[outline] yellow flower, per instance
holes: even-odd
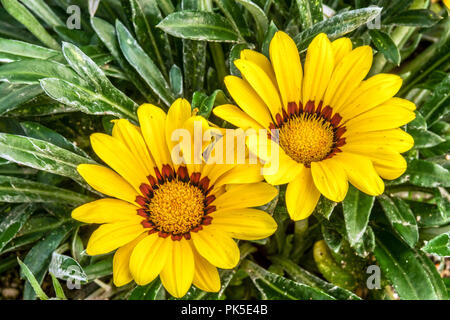
[[[167,113],[155,106],[146,103],[138,109],[140,128],[123,119],[116,121],[111,136],[97,132],[91,136],[91,144],[94,151],[111,169],[99,165],[83,164],[78,167],[78,171],[88,184],[98,191],[114,198],[105,198],[82,205],[72,212],[72,218],[88,223],[102,224],[91,236],[86,250],[89,255],[103,254],[116,250],[113,262],[114,285],[121,286],[133,280],[139,285],[145,285],[159,276],[165,288],[175,297],[183,297],[192,284],[203,290],[215,292],[221,288],[217,268],[232,269],[239,261],[239,248],[232,238],[250,240],[266,238],[276,230],[276,224],[272,217],[263,211],[250,208],[263,205],[272,200],[277,194],[276,188],[264,182],[258,165],[231,165],[199,164],[174,164],[171,152],[175,144],[171,139],[173,131],[180,128],[192,128],[193,121],[199,121],[206,129],[208,125],[205,119],[197,116],[191,117],[191,106],[185,99],[177,99]]]
[[[285,32],[277,32],[270,43],[270,62],[263,54],[244,49],[235,64],[242,74],[242,79],[233,75],[225,78],[226,87],[240,108],[232,105],[217,106],[214,110],[215,115],[243,129],[267,130],[276,129],[275,134],[270,134],[257,143],[250,143],[249,148],[270,166],[270,160],[265,151],[271,138],[279,147],[279,168],[275,174],[265,174],[265,179],[273,185],[288,184],[286,192],[286,204],[292,220],[306,219],[313,211],[321,194],[331,200],[339,202],[345,198],[348,188],[348,181],[360,190],[370,195],[378,195],[384,192],[384,184],[380,176],[385,179],[396,179],[406,170],[406,162],[400,154],[410,149],[414,142],[412,137],[399,128],[415,118],[415,106],[412,102],[394,97],[402,85],[400,76],[389,74],[378,74],[364,81],[372,65],[372,50],[368,45],[352,49],[351,39],[343,38],[330,42],[325,34],[320,34],[314,38],[308,49],[303,69],[295,42]]]

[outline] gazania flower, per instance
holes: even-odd
[[[174,164],[171,152],[175,143],[170,139],[173,131],[180,128],[191,130],[194,121],[199,121],[205,129],[208,125],[205,119],[197,116],[191,117],[191,106],[186,100],[178,99],[171,107],[167,114],[156,106],[145,104],[138,109],[140,128],[123,119],[116,121],[111,136],[100,133],[92,134],[91,139],[92,149],[112,169],[99,165],[83,164],[78,167],[78,172],[94,189],[113,198],[105,198],[82,205],[72,212],[72,217],[83,222],[102,224],[91,236],[86,250],[89,255],[105,254],[117,249],[113,262],[114,285],[121,286],[133,280],[139,285],[145,285],[159,276],[165,288],[175,297],[182,297],[192,284],[203,290],[214,292],[220,290],[220,280],[217,268],[231,269],[239,262],[239,248],[232,238],[250,240],[266,238],[276,230],[276,224],[272,217],[263,211],[251,208],[265,204],[276,196],[277,189],[264,182],[259,168],[254,165],[230,165],[200,164]]]
[[[275,174],[265,174],[265,179],[273,185],[288,184],[286,192],[286,204],[292,220],[306,219],[313,211],[321,195],[338,202],[345,198],[349,182],[362,191],[370,195],[378,195],[384,192],[383,179],[396,179],[406,170],[406,163],[400,153],[409,150],[413,145],[413,138],[399,128],[415,118],[415,105],[407,100],[394,97],[402,85],[400,76],[389,74],[378,74],[364,81],[371,67],[373,54],[369,45],[352,49],[351,39],[343,38],[330,42],[325,34],[320,34],[314,38],[308,49],[303,69],[295,42],[285,33],[277,31],[270,44],[270,62],[263,54],[244,49],[235,64],[242,74],[242,79],[235,76],[226,76],[225,83],[230,93],[240,108],[232,105],[223,105],[213,109],[216,115],[243,129],[266,129],[265,138],[256,143],[249,143],[249,148],[270,166],[271,159],[265,150],[270,139],[279,146],[279,168]]]

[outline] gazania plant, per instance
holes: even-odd
[[[329,0],[121,0],[0,0],[0,265],[0,300],[6,299],[211,300],[263,299],[302,300],[448,300],[450,285],[450,150],[449,99],[450,23],[448,1],[412,0],[339,1]]]

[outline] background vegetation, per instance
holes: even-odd
[[[415,138],[415,147],[405,155],[408,163],[407,172],[397,180],[387,182],[385,195],[373,198],[351,188],[343,204],[337,204],[322,198],[315,212],[308,220],[293,222],[288,218],[284,203],[284,191],[264,209],[273,214],[279,225],[278,231],[270,239],[254,242],[240,241],[242,259],[238,268],[221,272],[223,287],[217,295],[192,288],[185,298],[197,299],[447,299],[450,284],[449,271],[450,240],[449,161],[450,138],[449,111],[450,19],[445,5],[424,0],[369,1],[361,0],[105,0],[99,1],[75,0],[0,0],[0,298],[46,299],[50,297],[77,299],[105,298],[112,299],[170,299],[158,279],[143,288],[132,284],[119,288],[112,286],[112,254],[90,257],[83,253],[87,239],[95,226],[85,226],[71,219],[70,214],[74,207],[102,196],[86,185],[76,171],[77,164],[100,162],[89,147],[89,135],[94,132],[111,132],[111,119],[119,117],[136,121],[136,109],[142,102],[151,102],[166,109],[176,97],[186,97],[199,113],[219,125],[228,126],[211,115],[212,107],[231,100],[221,81],[226,74],[239,74],[233,63],[243,48],[253,48],[268,55],[268,45],[276,30],[284,30],[294,38],[303,59],[308,44],[317,33],[324,32],[332,39],[345,35],[351,38],[355,46],[370,44],[375,52],[372,74],[382,72],[398,73],[405,82],[398,96],[413,100],[418,107],[417,119],[405,128]],[[369,290],[366,284],[370,264],[381,267],[381,288]],[[66,280],[73,272],[82,285],[79,290],[69,290]],[[76,9],[70,5],[80,8],[80,29],[69,29],[76,21]],[[378,15],[380,27],[374,22],[367,26]]]

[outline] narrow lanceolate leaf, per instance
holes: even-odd
[[[34,202],[53,202],[66,203],[73,205],[82,204],[94,200],[93,198],[74,192],[64,189],[41,183],[19,178],[7,176],[0,176],[0,201],[3,202],[13,203]]]
[[[397,46],[390,36],[387,33],[374,29],[369,30],[369,34],[375,47],[384,55],[386,59],[398,66],[401,62],[401,58],[399,50]]]
[[[183,94],[183,77],[181,69],[176,65],[173,65],[170,70],[169,74],[170,82],[171,87],[173,92],[176,97],[181,97]]]
[[[28,9],[16,0],[1,0],[1,2],[6,11],[18,21],[22,24],[35,36],[43,43],[50,48],[57,50],[60,48],[58,43],[45,29],[39,22],[30,12]]]
[[[381,13],[381,8],[375,6],[366,8],[342,12],[326,20],[320,22],[298,34],[294,39],[299,51],[304,51],[315,36],[320,33],[326,33],[331,40],[342,36],[350,32],[372,20]]]
[[[445,114],[446,109],[448,113],[448,109],[450,104],[449,98],[450,86],[450,74],[447,74],[444,78],[432,91],[432,95],[424,104],[419,111],[427,122],[430,127],[432,125],[441,119]]]
[[[17,61],[25,59],[42,59],[44,60],[54,58],[61,57],[60,51],[58,51],[29,43],[17,40],[0,38],[0,62],[10,62]],[[4,54],[8,55],[9,59],[2,60],[1,58]]]
[[[221,15],[210,12],[202,11],[181,11],[170,14],[156,26],[173,36],[185,39],[208,41],[227,42],[238,42],[238,35],[234,30],[231,24],[224,18]]]
[[[446,257],[450,256],[450,232],[447,232],[436,237],[429,241],[422,249],[424,251],[430,254],[434,254],[442,257]]]
[[[65,25],[62,21],[44,1],[45,0],[21,0],[21,1],[28,9],[39,17],[43,21],[47,24],[52,27],[60,26],[64,26]]]
[[[433,11],[425,9],[417,9],[413,10],[404,11],[396,15],[392,16],[383,23],[387,24],[406,26],[429,27],[433,26],[441,20]]]
[[[435,163],[426,160],[414,159],[408,165],[405,175],[408,179],[407,180],[412,184],[424,187],[450,187],[450,172],[445,168]]]
[[[57,62],[45,60],[34,60],[26,60],[9,63],[0,66],[0,81],[7,81],[12,83],[25,84],[38,84],[40,79],[49,78],[56,78],[65,80],[73,83],[86,85],[84,80],[77,76],[77,75],[73,70],[66,66]]]
[[[296,1],[300,16],[300,22],[303,29],[308,28],[317,23],[323,20],[323,8],[322,1],[320,0],[308,1],[310,0],[296,0]]]
[[[169,107],[175,99],[169,85],[158,68],[148,55],[142,49],[126,27],[119,21],[116,21],[116,27],[117,35],[122,52],[127,60],[135,69],[157,96]]]
[[[237,0],[238,4],[239,3],[250,12],[252,16],[255,21],[259,38],[262,39],[267,30],[269,25],[269,21],[264,11],[256,4],[250,0]]]
[[[4,133],[0,133],[0,156],[5,159],[30,167],[71,178],[76,181],[83,181],[75,168],[80,164],[87,163],[95,163],[94,161],[57,146],[49,142],[33,138]]]
[[[67,223],[54,230],[51,233],[41,240],[29,251],[24,260],[24,262],[35,276],[38,283],[42,283],[50,263],[52,254],[59,246],[73,228],[73,223]],[[26,300],[35,299],[35,295],[31,286],[27,283],[24,289],[24,299]]]
[[[362,239],[367,227],[367,226],[374,201],[374,197],[366,195],[355,188],[351,186],[348,191],[347,195],[343,203],[343,210],[345,222],[345,226],[347,234],[347,237],[352,247],[356,245]]]
[[[400,236],[410,247],[414,247],[418,240],[419,235],[418,232],[418,228],[415,216],[414,215],[406,202],[399,198],[391,198],[385,195],[380,195],[378,199],[388,219],[392,226]]]
[[[184,39],[182,40],[183,48],[183,70],[185,75],[189,75],[185,79],[186,96],[190,96],[194,91],[202,90],[204,84],[206,69],[206,46],[207,42],[203,41],[197,41]]]
[[[17,260],[20,266],[22,274],[31,286],[33,289],[37,297],[42,300],[48,300],[49,298],[42,289],[39,282],[38,282],[33,274],[26,264],[24,264],[17,256]]]
[[[42,88],[38,85],[16,85],[8,83],[0,84],[0,116],[5,114],[17,108],[22,104],[34,98],[43,92]]]
[[[270,272],[262,268],[258,265],[248,260],[241,265],[249,275],[264,300],[309,300],[313,299],[322,300],[335,300],[332,296],[322,291],[307,285],[290,280],[276,274]]]
[[[57,278],[51,273],[50,273],[52,280],[53,287],[57,298],[61,300],[67,300],[67,297],[66,297],[63,289]]]
[[[17,206],[12,209],[7,213],[3,213],[0,217],[0,252],[2,252],[3,248],[14,238],[21,229],[34,210],[34,205],[25,203]]]
[[[405,244],[390,233],[380,228],[375,229],[376,239],[376,247],[374,253],[377,261],[380,266],[385,277],[391,282],[401,299],[410,300],[436,300],[447,299],[447,294],[445,286],[433,263],[428,259],[424,253],[410,248]]]
[[[446,140],[442,138],[438,135],[430,131],[429,131],[422,129],[417,129],[413,128],[407,130],[410,135],[414,138],[414,147],[418,149],[427,148],[429,148],[437,145],[445,141]]]
[[[157,278],[149,284],[144,286],[138,286],[132,291],[131,292],[128,298],[128,300],[160,300],[164,299],[165,295],[165,291],[159,278]]]

